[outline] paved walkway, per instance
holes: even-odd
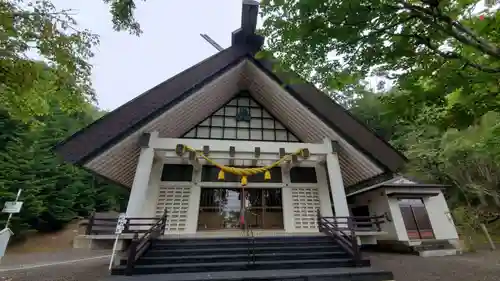
[[[371,258],[374,268],[390,270],[394,272],[396,281],[455,281],[460,280],[469,281],[500,281],[500,251],[494,252],[484,252],[460,256],[423,258],[418,256],[389,254],[367,253],[366,256]],[[109,259],[96,259],[82,261],[78,263],[71,263],[60,265],[0,272],[0,281],[98,281],[104,279],[108,276],[108,271],[107,266]]]

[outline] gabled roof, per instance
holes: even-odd
[[[248,50],[239,46],[233,46],[214,55],[165,81],[128,102],[99,119],[85,128],[77,132],[64,141],[58,144],[54,149],[66,161],[75,164],[83,164],[127,136],[147,122],[187,97],[222,72],[241,61],[247,55]]]
[[[167,80],[104,116],[100,119],[70,137],[56,146],[55,150],[67,162],[83,165],[115,144],[119,142],[165,111],[182,101],[222,73],[246,59],[251,61],[281,85],[290,80],[287,74],[272,72],[273,60],[267,58],[255,59],[255,53],[261,49],[264,39],[255,33],[255,27],[258,10],[258,2],[243,0],[242,27],[233,33],[232,46]],[[353,146],[372,160],[387,172],[396,172],[404,165],[406,158],[389,144],[378,136],[370,129],[360,122],[346,110],[310,83],[298,83],[284,86],[286,90],[330,127],[341,135]]]
[[[354,196],[373,191],[379,189],[385,189],[387,190],[392,189],[396,189],[407,188],[410,190],[414,189],[418,190],[427,189],[431,190],[442,189],[446,189],[449,185],[434,183],[425,182],[408,175],[399,175],[389,179],[384,181],[384,180],[369,186],[362,186],[364,185],[357,186],[353,186],[347,190],[347,196],[349,197]]]

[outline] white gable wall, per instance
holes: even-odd
[[[342,169],[342,174],[345,187],[382,173],[382,170],[365,156],[358,151],[338,134],[328,126],[314,114],[292,96],[280,85],[273,80],[265,73],[257,67],[254,63],[247,61],[243,78],[246,78],[246,85],[256,100],[267,107],[278,119],[286,121],[287,126],[293,130],[301,140],[305,142],[316,143],[320,142],[326,137],[338,141],[340,145],[339,159]]]
[[[203,87],[187,98],[174,106],[148,123],[140,129],[89,162],[84,166],[100,174],[118,182],[126,186],[131,187],[133,181],[139,153],[137,142],[140,135],[147,132],[158,131],[161,137],[179,137],[195,126],[199,122],[214,112],[223,104],[230,100],[235,93],[239,91],[239,86],[237,82],[241,73],[242,62]]]

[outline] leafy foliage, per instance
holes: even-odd
[[[14,216],[10,226],[19,238],[24,231],[31,229],[46,231],[56,230],[78,216],[85,216],[92,210],[122,209],[127,193],[124,189],[108,184],[79,168],[61,163],[50,150],[57,143],[103,114],[90,105],[95,99],[90,79],[91,66],[87,61],[93,56],[92,47],[99,42],[97,36],[86,30],[78,30],[76,21],[72,18],[71,11],[59,10],[48,0],[7,0],[0,3],[0,207],[6,202],[14,200],[19,189],[23,190],[20,200],[24,202],[21,213]],[[5,226],[7,215],[1,214],[0,224]]]
[[[110,5],[110,11],[112,15],[112,20],[114,29],[118,31],[122,31],[126,30],[135,35],[140,35],[142,32],[140,25],[136,20],[134,16],[134,10],[136,9],[136,5],[134,0],[102,0],[106,3]]]
[[[452,185],[447,194],[451,204],[460,214],[467,214],[477,228],[478,223],[490,222],[499,218],[500,210],[499,154],[500,150],[500,58],[499,9],[482,9],[480,0],[357,0],[353,1],[341,0],[318,1],[314,0],[297,0],[293,1],[263,0],[262,14],[265,20],[261,32],[268,39],[266,49],[260,56],[272,54],[282,62],[282,68],[295,70],[327,91],[379,134],[405,153],[410,160],[405,172],[430,180]],[[376,88],[368,85],[375,77],[386,83]]]
[[[0,1],[0,109],[6,112],[10,117],[27,123],[35,121],[38,116],[45,116],[50,114],[50,104],[55,102],[62,111],[73,112],[87,102],[94,100],[95,96],[90,83],[91,66],[87,60],[93,56],[91,47],[99,42],[97,36],[86,30],[81,31],[76,28],[76,23],[67,10],[57,10],[49,0],[30,1],[20,0]]]

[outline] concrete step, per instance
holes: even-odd
[[[309,281],[325,281],[329,280],[342,281],[389,281],[394,280],[393,273],[386,271],[378,270],[371,268],[364,268],[341,267],[337,268],[301,269],[261,270],[246,271],[230,271],[212,272],[190,273],[148,275],[147,281],[200,281],[204,280],[217,281]],[[140,281],[145,280],[143,275],[135,276],[110,276],[102,281]]]
[[[354,267],[356,265],[352,259],[347,258],[343,259],[321,259],[299,260],[286,260],[282,261],[278,260],[272,261],[259,261],[254,263],[244,262],[227,262],[205,263],[177,264],[160,264],[136,265],[133,270],[133,274],[151,274],[174,273],[201,272],[235,271],[254,270],[269,270],[292,269],[300,268],[301,269],[347,267]],[[121,265],[112,269],[112,274],[125,274],[126,265]],[[362,261],[362,266],[370,266],[369,260]]]
[[[293,244],[295,246],[320,246],[327,247],[335,245],[333,241],[327,240],[315,240],[311,241],[305,240],[292,240],[288,241],[278,240],[266,240],[258,239],[254,240],[248,239],[247,240],[235,241],[224,242],[212,241],[194,241],[191,243],[160,243],[159,245],[157,241],[154,242],[154,249],[191,249],[195,248],[197,249],[201,248],[205,249],[222,248],[243,247],[247,247],[249,246],[262,248],[267,247],[277,247],[289,245]]]
[[[216,255],[212,254],[206,255],[172,256],[143,256],[138,262],[138,264],[176,264],[199,263],[232,262],[247,261],[253,258],[251,254],[247,251],[246,253],[230,254],[220,254]],[[291,260],[302,259],[323,259],[346,258],[350,258],[345,252],[339,251],[324,251],[320,252],[305,252],[261,253],[255,254],[255,260],[258,261]]]
[[[180,248],[176,249],[162,249],[154,248],[149,250],[144,256],[162,256],[166,257],[171,256],[177,257],[182,256],[203,255],[207,255],[211,254],[215,255],[228,254],[247,254],[250,248],[246,245],[241,245],[241,247],[230,247],[208,248],[190,248],[184,249]],[[264,253],[290,253],[313,252],[328,250],[335,251],[341,251],[340,246],[334,244],[326,246],[324,245],[314,245],[316,246],[302,245],[298,246],[291,244],[262,247],[255,247],[253,251],[257,254]]]

